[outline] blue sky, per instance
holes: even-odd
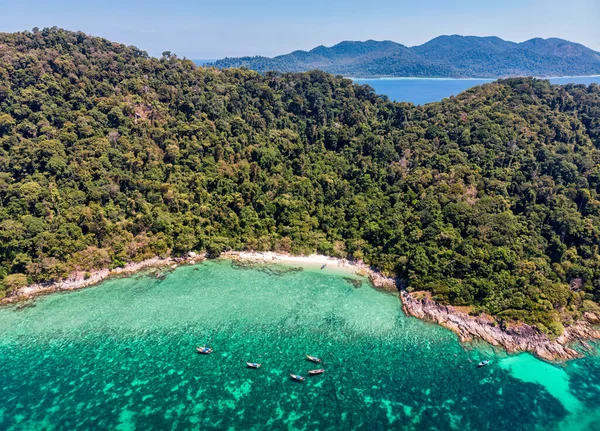
[[[40,27],[57,26],[108,38],[114,41],[135,45],[155,56],[168,50],[189,58],[212,58],[257,54],[270,56],[289,52],[296,49],[309,49],[322,44],[329,46],[344,40],[392,40],[410,46],[421,44],[440,34],[493,35],[518,42],[535,37],[558,37],[578,42],[600,51],[600,0],[494,0],[465,0],[461,1],[435,0],[406,1],[400,0],[221,0],[215,1],[99,0],[0,0],[0,31],[9,32]]]

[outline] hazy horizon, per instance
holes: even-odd
[[[0,17],[0,32],[13,32],[55,26],[103,37],[113,41],[136,46],[157,57],[165,50],[193,59],[212,59],[250,55],[276,56],[298,50],[309,50],[319,45],[332,46],[342,41],[389,40],[408,46],[420,45],[440,35],[496,36],[509,41],[520,42],[537,37],[555,37],[582,44],[596,51],[600,51],[600,4],[592,0],[573,0],[567,5],[556,0],[510,0],[487,4],[474,0],[465,0],[449,3],[442,0],[425,0],[417,4],[406,1],[381,0],[368,3],[356,0],[325,2],[313,0],[290,4],[268,0],[250,2],[239,0],[231,0],[225,4],[203,1],[186,0],[175,3],[167,3],[156,0],[134,0],[124,3],[114,0],[107,0],[99,4],[83,4],[74,0],[47,2],[43,0],[23,0],[3,5],[3,13]]]

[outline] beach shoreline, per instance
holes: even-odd
[[[321,270],[339,275],[358,276],[367,278],[373,286],[398,295],[403,312],[407,315],[442,326],[454,332],[463,344],[477,339],[485,341],[493,346],[500,347],[509,353],[529,352],[547,361],[556,362],[578,358],[583,356],[580,352],[570,347],[574,343],[579,342],[581,346],[586,347],[585,340],[600,339],[600,331],[593,326],[600,323],[600,317],[589,316],[565,328],[565,333],[556,339],[551,339],[536,328],[522,323],[504,326],[491,316],[470,316],[459,308],[438,304],[425,293],[410,293],[399,288],[400,284],[397,279],[385,276],[376,269],[362,262],[316,254],[303,256],[272,252],[230,251],[221,254],[218,259],[265,264],[275,264],[300,267],[313,270]],[[186,256],[161,258],[155,257],[140,262],[130,263],[123,267],[112,269],[103,269],[88,273],[81,271],[74,272],[66,279],[54,282],[30,285],[22,288],[12,295],[0,300],[0,306],[29,302],[39,296],[57,292],[73,291],[92,286],[114,277],[130,276],[143,270],[158,268],[163,269],[157,276],[183,265],[194,265],[206,259],[205,253],[189,252]]]
[[[322,270],[340,275],[356,275],[368,278],[373,286],[394,293],[398,292],[396,279],[385,276],[375,269],[366,264],[361,261],[354,261],[346,259],[317,254],[312,254],[308,256],[301,256],[281,253],[267,252],[230,251],[222,254],[220,258],[228,258],[261,263],[270,264],[295,265],[308,269]]]
[[[131,262],[122,267],[111,269],[106,268],[93,271],[74,271],[68,278],[57,281],[30,285],[21,288],[11,295],[0,300],[0,306],[31,300],[38,296],[61,291],[72,291],[96,285],[108,279],[115,277],[130,276],[143,270],[154,268],[164,268],[164,270],[171,270],[181,265],[193,265],[206,259],[206,255],[202,253],[189,252],[186,256],[161,258],[157,256],[138,262]],[[395,280],[384,276],[374,269],[363,263],[317,254],[303,256],[271,252],[235,251],[229,251],[221,254],[218,259],[226,259],[274,264],[298,266],[309,269],[324,269],[329,272],[367,277],[373,286],[397,293]]]

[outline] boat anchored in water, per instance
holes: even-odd
[[[323,369],[316,369],[312,370],[309,370],[308,373],[310,375],[318,375],[323,373],[326,371]]]
[[[263,365],[259,363],[254,363],[246,362],[247,367],[250,368],[256,369],[261,367]]]
[[[196,349],[198,353],[203,354],[209,354],[213,352],[213,349],[205,346],[197,346]]]
[[[480,368],[488,365],[490,361],[488,360],[483,360],[485,361],[481,361],[477,366],[477,368]]]
[[[290,378],[293,380],[300,382],[304,382],[305,381],[305,377],[298,375],[294,374],[290,374]]]
[[[316,363],[320,363],[323,361],[319,358],[314,356],[311,356],[307,354],[306,357],[306,359],[312,362]]]

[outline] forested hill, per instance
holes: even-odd
[[[509,42],[496,37],[453,36],[438,37],[420,46],[409,47],[390,41],[342,42],[332,47],[320,46],[309,51],[297,51],[272,58],[260,57],[225,58],[214,63],[217,68],[244,67],[264,73],[268,71],[291,72],[302,72],[316,69],[345,76],[360,77],[475,77],[492,78],[518,76],[567,76],[600,74],[600,54],[582,45],[555,38],[545,39],[538,38],[519,43]]]
[[[192,62],[170,56],[156,59],[135,48],[59,29],[45,29],[37,33],[0,34],[0,279],[5,292],[27,283],[58,279],[76,269],[86,271],[152,257],[203,249],[213,256],[226,249],[274,250],[295,253],[318,252],[364,260],[403,279],[406,288],[431,291],[439,301],[466,305],[504,317],[536,323],[544,330],[560,333],[561,325],[600,299],[600,167],[600,86],[553,86],[544,80],[510,79],[474,88],[457,97],[419,107],[395,103],[376,96],[370,88],[320,72],[264,76],[250,70],[197,68]]]

